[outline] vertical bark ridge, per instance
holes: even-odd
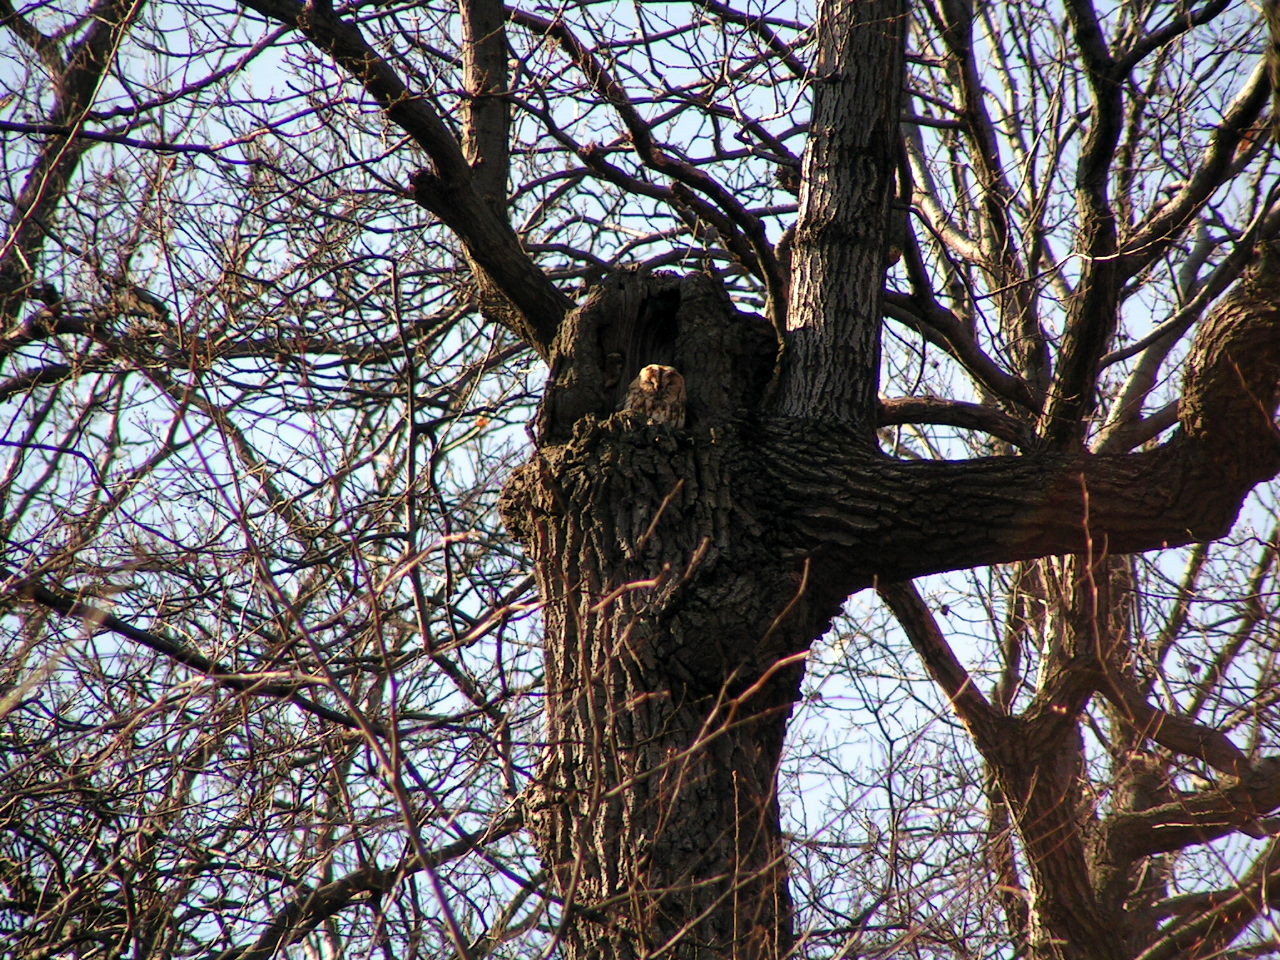
[[[571,958],[638,958],[671,945],[679,958],[782,958],[794,946],[775,777],[801,672],[799,660],[787,656],[805,648],[833,613],[797,596],[799,577],[763,552],[743,558],[741,538],[760,543],[762,522],[747,500],[738,500],[732,479],[742,471],[741,452],[730,427],[691,441],[685,432],[641,423],[626,412],[579,429],[569,445],[547,448],[513,478],[504,496],[504,513],[533,556],[546,605],[547,749],[530,805],[536,841],[569,910],[581,910],[586,920],[565,925],[565,950]]]
[[[899,138],[898,121],[905,66],[906,4],[898,0],[876,0],[858,3],[823,3],[818,15],[818,59],[815,68],[813,111],[791,261],[792,277],[777,412],[785,416],[833,419],[857,425],[868,437],[873,437],[879,367],[879,303],[888,246],[888,221]]]

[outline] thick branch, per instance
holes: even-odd
[[[951,426],[985,432],[1021,448],[1030,448],[1033,440],[1030,430],[1023,423],[991,406],[931,397],[903,397],[883,400],[878,421],[880,426],[920,423]]]
[[[64,66],[60,64],[53,44],[34,31],[22,31],[20,21],[13,21],[12,26],[41,52],[42,59],[51,70],[55,97],[48,118],[53,129],[68,131],[51,135],[38,153],[15,200],[7,236],[0,250],[0,318],[13,317],[22,302],[33,295],[49,300],[53,292],[35,286],[35,272],[54,213],[63,200],[88,143],[76,135],[125,34],[143,4],[130,0],[111,0],[98,9],[83,38],[70,49]],[[6,6],[0,13],[12,10]]]
[[[463,149],[471,168],[477,192],[489,201],[500,214],[505,210],[508,186],[510,109],[505,97],[508,85],[508,52],[505,31],[505,11],[500,0],[461,0],[460,6],[463,29],[462,57],[463,79],[466,95],[461,110],[463,121]]]
[[[1093,455],[1063,453],[955,461],[896,462],[878,456],[856,431],[840,433],[827,423],[817,430],[810,421],[771,420],[763,426],[765,455],[774,482],[770,493],[791,515],[791,545],[823,559],[819,568],[832,590],[851,591],[869,586],[875,578],[900,580],[932,572],[1066,553],[1126,553],[1217,538],[1230,528],[1249,489],[1280,471],[1280,436],[1273,422],[1280,365],[1280,271],[1273,268],[1271,254],[1204,323],[1191,353],[1180,411],[1182,427],[1164,446],[1144,453]]]
[[[1196,758],[1219,771],[1232,776],[1241,777],[1249,771],[1249,765],[1245,754],[1221,731],[1198,723],[1184,716],[1166,711],[1149,704],[1139,691],[1123,678],[1109,676],[1096,686],[1102,694],[1139,733],[1172,751]]]
[[[1178,850],[1192,844],[1205,843],[1255,824],[1260,819],[1280,807],[1280,756],[1258,762],[1244,778],[1232,785],[1219,789],[1210,788],[1195,794],[1179,796],[1171,802],[1139,812],[1110,818],[1105,824],[1105,846],[1130,859]]]
[[[1042,433],[1052,446],[1065,447],[1083,439],[1087,415],[1092,411],[1095,400],[1094,387],[1102,355],[1110,344],[1118,318],[1121,279],[1116,262],[1117,238],[1116,218],[1108,194],[1111,167],[1122,128],[1123,106],[1122,86],[1092,4],[1083,0],[1074,0],[1066,5],[1094,98],[1089,127],[1076,172],[1076,199],[1081,233],[1075,246],[1083,261],[1082,275],[1068,306],[1058,366],[1042,422]]]
[[[509,302],[509,309],[496,309],[496,317],[546,358],[558,326],[570,305],[568,300],[534,264],[508,222],[486,201],[476,183],[474,173],[453,133],[424,97],[412,94],[394,69],[368,43],[358,29],[321,5],[303,4],[293,0],[244,0],[244,5],[273,20],[298,26],[299,31],[365,88],[390,119],[414,139],[431,158],[434,170],[419,172],[413,182],[414,198],[453,230],[465,246],[473,265],[481,269]]]
[[[874,424],[879,366],[879,299],[887,253],[887,226],[899,137],[898,122],[903,81],[906,4],[898,0],[874,0],[854,4],[832,1],[820,5],[813,110],[792,257],[792,279],[777,409],[784,416],[831,419],[854,424],[868,437]]]
[[[1280,456],[1272,442],[1267,469],[1233,483],[1218,458],[1182,436],[1154,452],[1121,456],[1074,457],[1067,455],[986,458],[968,461],[892,462],[855,449],[856,437],[805,442],[815,431],[800,424],[775,422],[768,427],[767,456],[781,498],[791,506],[801,536],[795,545],[830,559],[829,569],[848,593],[869,586],[876,577],[898,580],[935,572],[1058,554],[1096,552],[1126,553],[1213,539],[1228,531],[1248,490],[1280,469]]]

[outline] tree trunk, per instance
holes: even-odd
[[[799,579],[760,549],[763,519],[734,489],[739,447],[733,434],[695,444],[661,426],[635,426],[623,413],[524,469],[508,489],[536,519],[522,529],[546,603],[547,752],[528,808],[533,831],[565,904],[568,957],[629,959],[674,947],[673,957],[785,957],[793,943],[775,775],[801,669],[786,653],[805,647],[810,630],[795,631],[807,604],[785,616]]]
[[[776,770],[804,655],[848,595],[884,576],[893,578],[1052,553],[1130,551],[1215,535],[1229,524],[1250,486],[1275,472],[1280,453],[1271,419],[1280,348],[1273,335],[1276,310],[1248,283],[1204,324],[1184,393],[1184,430],[1160,448],[1134,455],[1050,455],[957,462],[895,462],[879,455],[852,425],[765,415],[762,408],[774,340],[762,321],[737,313],[714,280],[633,273],[616,276],[568,318],[552,350],[552,375],[539,418],[539,449],[504,490],[503,518],[532,557],[545,604],[548,750],[527,803],[528,822],[564,902],[569,957],[633,957],[671,946],[678,957],[781,957],[792,944],[784,849],[778,818]],[[1072,670],[1045,679],[1036,716],[992,721],[980,737],[1032,862],[1036,887],[1031,939],[1036,956],[1063,957],[1114,955],[1107,909],[1093,891],[1078,811],[1079,745],[1075,717],[1095,688],[1097,670]],[[625,404],[632,377],[650,362],[676,366],[687,383],[686,426],[652,422]],[[1101,664],[1083,629],[1095,612],[1081,610],[1081,645],[1062,662]]]
[[[623,275],[571,318],[553,356],[554,379],[544,399],[541,449],[506,485],[503,515],[532,557],[545,604],[548,748],[527,807],[532,832],[564,902],[566,955],[585,958],[639,957],[670,947],[678,957],[783,958],[792,947],[791,908],[775,776],[788,720],[800,681],[802,652],[825,629],[838,604],[805,588],[805,559],[773,549],[776,513],[761,495],[764,473],[751,460],[747,411],[772,358],[770,331],[737,314],[711,280]],[[650,360],[673,363],[687,375],[689,429],[677,429],[616,409],[634,372]]]

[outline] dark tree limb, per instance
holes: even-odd
[[[878,456],[854,434],[799,421],[772,420],[763,425],[763,445],[776,499],[785,505],[799,536],[790,543],[821,557],[819,569],[835,591],[847,593],[869,586],[876,578],[899,580],[934,572],[1057,554],[1134,552],[1217,538],[1230,528],[1249,489],[1280,471],[1280,435],[1273,421],[1280,370],[1280,273],[1267,246],[1253,272],[1203,323],[1188,361],[1178,432],[1162,446],[1142,453],[1093,455],[1063,453],[953,461],[896,462]]]
[[[1200,724],[1186,717],[1160,709],[1148,703],[1138,690],[1125,680],[1109,673],[1097,686],[1099,692],[1116,707],[1122,717],[1141,735],[1172,751],[1201,760],[1207,765],[1229,776],[1242,777],[1249,772],[1249,762],[1244,753],[1221,731]]]
[[[1198,9],[1170,17],[1166,24],[1136,38],[1117,57],[1117,67],[1126,73],[1131,70],[1147,56],[1195,28],[1210,22],[1231,6],[1231,0],[1209,0]],[[1135,28],[1139,26],[1142,21],[1135,21]]]
[[[464,97],[461,106],[461,143],[475,194],[494,213],[496,222],[490,229],[500,230],[509,223],[508,195],[511,106],[509,100],[509,51],[505,29],[505,11],[501,0],[459,0],[462,28],[461,56]],[[474,243],[464,241],[464,249],[476,280],[482,314],[517,331],[527,341],[527,310],[519,306],[520,301],[530,302],[529,296],[518,293],[513,298],[503,291],[501,273],[496,276],[488,266],[479,239]],[[430,199],[433,212],[446,210],[451,202],[450,196],[431,192],[431,174],[423,172],[415,179],[415,196],[421,201]],[[541,341],[552,330],[549,323],[544,330],[531,330]],[[523,279],[522,286],[528,284],[532,277]],[[555,318],[554,307],[547,314]]]
[[[67,132],[51,134],[39,150],[14,201],[6,238],[0,248],[0,318],[6,326],[24,302],[34,296],[47,302],[58,298],[49,286],[39,283],[35,272],[57,207],[62,203],[88,144],[76,135],[128,28],[141,12],[142,3],[131,0],[109,0],[97,9],[83,36],[61,57],[54,42],[41,34],[14,12],[8,2],[0,10],[7,24],[36,49],[50,72],[55,96],[47,118],[53,128]]]
[[[1272,467],[1252,481],[1232,482],[1210,451],[1180,437],[1153,452],[1120,456],[1075,456],[1007,457],[958,461],[897,462],[873,459],[848,435],[843,444],[800,438],[812,429],[796,423],[773,423],[763,449],[780,498],[787,502],[798,535],[792,545],[815,552],[837,591],[848,593],[870,586],[877,576],[894,579],[1056,554],[1135,552],[1217,538],[1229,529],[1244,497],[1256,482],[1272,475],[1280,460],[1272,446]]]
[[[931,397],[903,397],[882,400],[879,421],[880,426],[921,423],[951,426],[985,432],[1023,449],[1029,449],[1033,444],[1033,437],[1027,425],[990,406]]]
[[[60,76],[66,67],[58,42],[42,32],[27,18],[13,7],[12,0],[0,0],[0,25],[11,30],[22,42],[35,51],[51,77]]]
[[[1246,874],[1230,887],[1180,898],[1173,904],[1178,914],[1189,918],[1173,924],[1161,936],[1138,955],[1134,960],[1195,960],[1213,957],[1262,957],[1268,955],[1261,952],[1232,954],[1224,950],[1265,909],[1280,906],[1280,844],[1273,840],[1269,847],[1255,862]]]
[[[1265,61],[1272,97],[1271,107],[1272,111],[1271,121],[1272,135],[1276,143],[1280,145],[1280,0],[1266,0],[1262,7],[1263,15],[1268,31],[1268,43]]]
[[[413,197],[443,222],[462,240],[471,261],[487,276],[493,290],[500,291],[508,303],[491,311],[494,318],[510,328],[544,358],[570,302],[533,262],[507,220],[489,203],[457,138],[424,97],[412,93],[389,63],[367,43],[359,29],[329,10],[293,0],[244,0],[245,6],[274,21],[292,25],[358,82],[383,110],[389,120],[405,131],[430,157],[433,169],[420,171],[413,179]]]
[[[1080,228],[1075,247],[1083,262],[1081,278],[1068,304],[1058,363],[1042,419],[1041,434],[1051,447],[1066,448],[1083,440],[1087,417],[1095,405],[1094,388],[1101,358],[1109,346],[1118,320],[1119,296],[1122,279],[1116,267],[1117,237],[1116,217],[1108,195],[1111,167],[1123,125],[1123,87],[1092,4],[1086,0],[1073,0],[1067,4],[1068,15],[1083,59],[1093,100],[1088,127],[1076,173],[1076,202]]]
[[[804,158],[800,204],[791,259],[791,287],[779,381],[773,409],[779,415],[845,423],[869,438],[874,430],[879,369],[879,302],[887,250],[888,220],[898,153],[900,104],[904,82],[907,4],[898,0],[875,0],[862,3],[825,3],[820,6],[810,137]]]
[[[744,26],[777,56],[780,61],[786,65],[793,76],[797,78],[804,77],[808,72],[808,67],[792,46],[780,38],[768,25],[767,18],[746,13],[727,4],[711,0],[703,0],[701,6],[709,12],[726,21]]]
[[[7,593],[71,617],[78,618],[93,628],[109,631],[134,642],[208,677],[219,686],[241,693],[285,699],[307,712],[333,723],[351,729],[370,729],[377,733],[380,728],[324,706],[302,695],[299,691],[311,681],[300,679],[296,682],[280,682],[274,675],[262,676],[229,669],[186,645],[154,631],[142,629],[119,617],[80,598],[54,590],[29,580],[15,577],[12,571],[0,567],[0,576],[9,581]]]
[[[1266,70],[1260,65],[1210,136],[1208,144],[1198,164],[1175,195],[1158,208],[1130,234],[1122,238],[1122,249],[1119,255],[1118,270],[1122,281],[1132,278],[1166,252],[1171,243],[1183,234],[1198,213],[1234,171],[1236,152],[1259,118],[1271,92]]]
[[[1103,846],[1112,851],[1113,856],[1130,859],[1175,851],[1190,845],[1206,843],[1240,830],[1253,827],[1257,821],[1280,808],[1280,757],[1270,757],[1253,764],[1245,776],[1224,786],[1179,796],[1172,802],[1145,810],[1113,817],[1104,824]]]
[[[461,107],[463,152],[470,166],[476,191],[489,202],[500,215],[505,215],[509,172],[510,107],[506,97],[508,85],[508,47],[505,31],[505,10],[500,0],[460,0],[463,35],[461,47],[464,86],[466,95]]]
[[[1033,391],[1023,379],[1006,371],[978,345],[969,329],[952,313],[934,299],[886,291],[883,295],[883,307],[886,316],[910,327],[931,343],[939,347],[961,364],[972,377],[997,397],[1033,412],[1039,410],[1041,404]]]

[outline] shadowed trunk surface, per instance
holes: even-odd
[[[790,905],[775,783],[785,729],[802,670],[794,655],[824,629],[836,607],[803,590],[804,559],[775,549],[777,515],[764,495],[766,476],[742,439],[751,401],[771,358],[771,337],[753,319],[738,316],[708,279],[624,276],[576,315],[552,365],[558,375],[544,401],[543,433],[569,442],[545,445],[507,484],[503,514],[533,557],[546,611],[547,752],[529,805],[534,836],[562,894],[582,916],[566,924],[565,944],[572,957],[636,957],[670,946],[679,957],[780,957],[791,949]],[[653,361],[673,363],[687,373],[690,426],[686,431],[647,422],[631,411],[614,412],[634,371]]]
[[[1189,365],[1182,430],[1156,450],[1124,455],[1049,454],[956,462],[899,462],[880,455],[853,426],[769,414],[773,337],[761,320],[737,312],[712,279],[623,272],[597,291],[567,321],[552,351],[552,372],[539,420],[540,446],[503,491],[503,518],[533,559],[546,610],[547,749],[527,804],[530,829],[565,904],[564,944],[570,958],[640,957],[670,948],[675,957],[778,958],[794,946],[775,777],[806,654],[849,594],[878,581],[1054,553],[1126,552],[1216,536],[1229,526],[1250,486],[1275,472],[1279,448],[1271,418],[1277,362],[1270,278],[1247,284],[1206,322]],[[1078,681],[1104,669],[1096,651],[1082,646],[1073,663],[1097,663],[1029,721],[969,716],[1033,863],[1032,953],[1051,958],[1121,957],[1110,906],[1099,898],[1111,854],[1078,832],[1079,745],[1073,719],[1095,687]],[[649,362],[675,366],[687,383],[687,427],[675,428],[624,408],[628,383]]]

